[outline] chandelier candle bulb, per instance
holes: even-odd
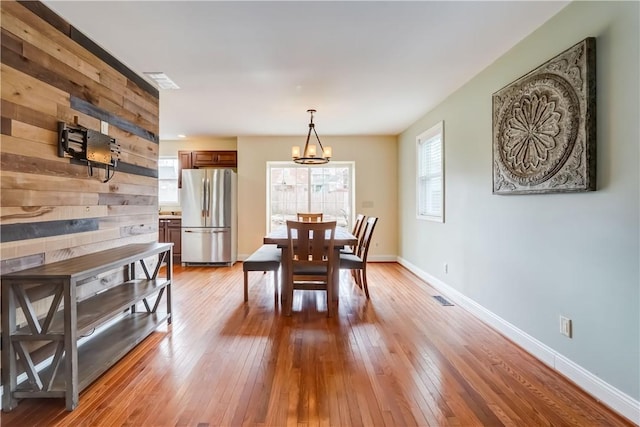
[[[300,147],[298,146],[293,146],[292,149],[292,158],[294,158],[295,159],[300,157]]]
[[[331,158],[332,156],[332,148],[330,147],[325,147],[323,153],[325,158]]]
[[[316,146],[314,145],[309,145],[308,148],[308,152],[306,153],[306,157],[315,157],[316,155]]]

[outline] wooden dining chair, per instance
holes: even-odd
[[[365,223],[362,237],[355,253],[350,254],[344,253],[340,253],[340,263],[339,268],[352,270],[356,273],[354,277],[356,284],[364,290],[367,299],[369,299],[369,293],[366,272],[368,253],[373,233],[378,220],[378,217],[368,217]]]
[[[339,251],[342,253],[348,253],[346,254],[353,253],[351,254],[357,253],[357,246],[359,245],[361,234],[363,230],[363,226],[366,216],[363,214],[358,214],[355,221],[352,233],[356,238],[358,242],[355,246],[351,247],[347,246]]]
[[[311,290],[326,290],[327,304],[327,314],[330,318],[333,313],[332,279],[334,268],[338,267],[334,254],[334,245],[336,225],[336,221],[324,222],[307,222],[287,221],[287,233],[289,241],[289,250],[288,287],[287,305],[285,313],[290,315],[293,298],[294,289]]]
[[[319,222],[323,221],[323,213],[297,213],[297,215],[298,221],[303,222]]]

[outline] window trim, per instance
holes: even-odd
[[[178,187],[176,194],[176,201],[160,200],[160,192],[159,190],[161,181],[175,181],[177,187],[178,180],[178,176],[174,179],[160,178],[160,160],[175,160],[176,164],[176,173],[178,172],[179,160],[177,156],[159,156],[158,159],[159,160],[158,165],[158,206],[180,206],[180,191]]]
[[[355,161],[332,161],[328,164],[311,166],[307,165],[301,165],[288,161],[266,161],[266,192],[265,209],[266,229],[268,234],[271,230],[271,168],[302,168],[347,167],[350,169],[352,190],[351,188],[350,202],[351,216],[349,220],[349,225],[352,226],[355,221],[356,213],[356,168]],[[309,173],[309,180],[311,179],[311,175]]]
[[[416,137],[416,219],[423,220],[445,223],[445,175],[444,150],[445,146],[444,121],[441,121]],[[420,152],[424,144],[429,144],[429,141],[439,135],[440,137],[440,174],[432,174],[426,179],[432,179],[439,176],[441,180],[440,191],[440,213],[437,215],[424,214],[420,212],[421,199],[427,195],[421,193],[426,191],[421,180],[426,177],[420,175],[420,163],[421,159]]]

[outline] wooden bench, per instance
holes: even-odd
[[[274,271],[274,290],[277,301],[278,291],[278,271],[280,267],[281,257],[281,249],[275,245],[265,244],[250,255],[247,259],[243,261],[244,283],[244,301],[248,302],[248,271],[262,271],[265,273],[268,271]]]

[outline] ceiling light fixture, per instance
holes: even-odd
[[[152,80],[158,85],[159,89],[179,89],[179,86],[173,81],[163,72],[143,72],[147,76]]]
[[[313,109],[306,110],[310,115],[309,129],[304,149],[301,157],[300,146],[292,146],[292,157],[294,162],[299,164],[310,165],[324,164],[328,163],[332,155],[332,151],[331,147],[324,147],[320,141],[313,122],[313,114],[317,111]],[[310,146],[309,142],[312,132],[314,133],[322,154],[320,157],[317,157],[316,149],[316,145],[312,144]]]

